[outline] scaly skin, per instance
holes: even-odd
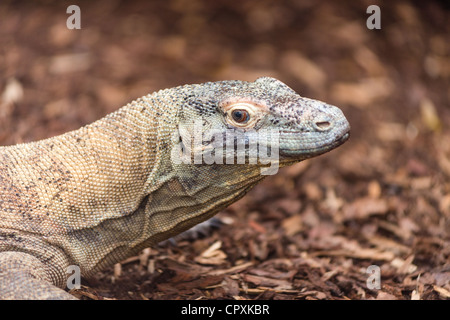
[[[348,138],[349,124],[340,110],[322,102],[301,97],[280,81],[270,78],[259,78],[255,82],[227,81],[184,86],[163,90],[139,99],[97,121],[78,130],[45,140],[0,148],[0,299],[73,299],[65,290],[68,265],[77,265],[83,276],[90,277],[100,270],[137,253],[141,250],[178,234],[211,217],[219,211],[239,199],[262,179],[261,168],[268,167],[260,162],[239,164],[178,163],[173,156],[181,146],[204,154],[212,142],[206,140],[200,147],[189,140],[196,129],[194,120],[202,119],[202,130],[214,129],[223,135],[228,130],[237,128],[248,140],[251,133],[271,129],[279,131],[279,167],[289,165],[326,152],[340,145]],[[235,108],[246,114],[244,121],[233,119]],[[271,142],[257,141],[272,148]]]

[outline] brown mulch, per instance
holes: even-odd
[[[207,1],[185,0],[161,1],[77,1],[82,13],[82,30],[68,30],[66,9],[70,1],[37,1],[1,1],[0,6],[0,145],[7,145],[41,139],[72,130],[97,119],[135,98],[162,88],[183,84],[226,79],[253,80],[260,76],[275,76],[305,96],[322,100],[341,107],[352,125],[352,136],[346,144],[330,153],[281,170],[277,175],[269,177],[246,196],[219,215],[226,223],[205,238],[157,246],[82,282],[85,286],[74,294],[89,299],[450,299],[450,24],[450,10],[445,1],[381,1],[381,30],[367,30],[366,25],[368,1]],[[381,271],[381,289],[369,289],[367,269],[374,264]]]

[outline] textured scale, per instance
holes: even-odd
[[[238,129],[248,135],[251,130],[274,129],[280,131],[279,150],[279,167],[285,166],[326,152],[340,145],[348,138],[349,124],[339,109],[322,102],[301,97],[283,83],[273,78],[260,78],[254,82],[226,81],[184,86],[163,90],[139,99],[97,121],[78,130],[45,140],[0,148],[0,298],[43,299],[68,299],[73,297],[64,290],[67,277],[66,270],[69,265],[79,266],[83,276],[90,277],[98,271],[137,253],[147,247],[174,236],[211,217],[219,211],[240,198],[264,177],[260,171],[262,164],[176,164],[172,158],[172,151],[180,142],[189,145],[188,135],[194,132],[193,120],[202,119],[203,128],[224,131],[235,128],[227,117],[228,108],[244,103],[252,113],[251,127]]]

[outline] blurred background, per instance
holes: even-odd
[[[278,175],[268,178],[248,195],[221,214],[227,223],[206,238],[153,248],[86,281],[86,287],[75,294],[83,298],[154,299],[162,298],[325,299],[450,299],[450,9],[447,1],[323,1],[301,0],[272,1],[182,0],[158,1],[2,1],[0,5],[0,145],[8,145],[42,139],[69,131],[96,120],[134,99],[160,89],[184,84],[229,79],[252,81],[261,76],[276,77],[304,96],[325,101],[342,109],[352,125],[351,138],[345,145],[325,155],[282,170]],[[368,30],[366,8],[373,3],[381,8],[381,30]],[[77,4],[81,10],[81,30],[67,30],[67,6]],[[368,289],[366,269],[370,264],[381,267],[381,289]]]

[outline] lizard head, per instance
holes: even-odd
[[[201,143],[195,146],[191,143],[192,150],[207,154],[214,148],[222,147],[224,153],[216,154],[215,163],[221,158],[230,157],[230,150],[234,151],[234,159],[239,159],[238,145],[246,145],[244,153],[251,163],[253,146],[253,158],[260,160],[269,153],[283,166],[322,154],[335,148],[345,142],[349,138],[350,125],[340,109],[336,107],[323,102],[302,97],[285,84],[275,78],[263,77],[253,82],[233,81],[212,82],[199,85],[190,86],[186,96],[180,123],[180,137],[185,137],[189,134],[203,132]],[[198,126],[186,124],[193,120],[198,121]],[[232,138],[227,138],[225,133],[229,133]],[[231,144],[233,148],[227,148]]]
[[[273,78],[264,77],[256,80],[253,84],[266,93],[257,98],[266,105],[268,110],[266,114],[263,126],[275,128],[279,131],[279,150],[281,159],[290,162],[290,160],[301,160],[319,155],[329,151],[344,143],[349,138],[350,132],[350,125],[343,113],[339,108],[321,101],[307,98],[301,96],[285,84],[280,81]]]

